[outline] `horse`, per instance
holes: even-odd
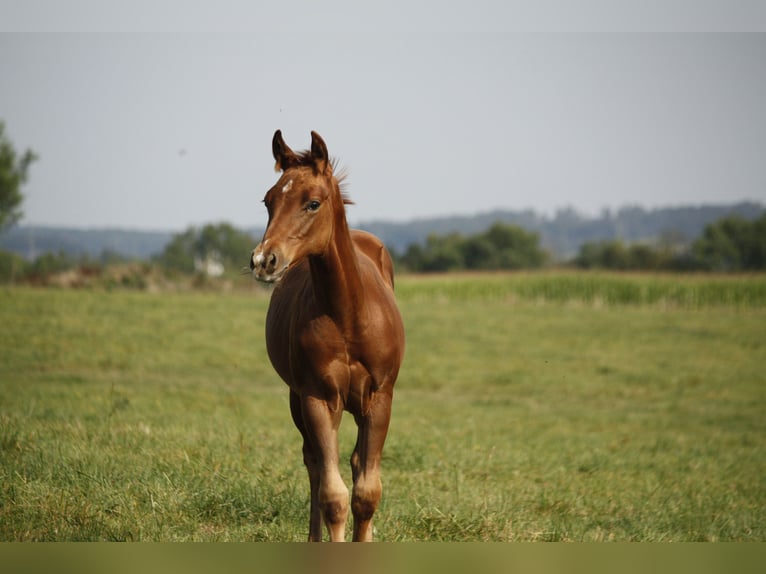
[[[310,150],[296,153],[284,142],[280,129],[273,135],[272,148],[279,179],[264,197],[269,219],[262,240],[251,253],[250,267],[255,280],[274,284],[266,319],[266,348],[273,368],[288,386],[292,419],[303,438],[303,460],[308,472],[310,491],[309,541],[321,541],[323,522],[331,541],[344,541],[350,496],[339,470],[338,430],[344,410],[351,414],[357,426],[357,439],[350,459],[353,483],[351,502],[354,541],[372,541],[372,519],[382,495],[381,455],[389,427],[394,387],[404,354],[405,336],[402,319],[394,297],[394,279],[392,259],[381,240],[367,232],[349,229],[344,205],[352,203],[343,189],[344,174],[338,173],[321,136],[312,130]]]

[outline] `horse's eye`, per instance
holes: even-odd
[[[307,210],[310,211],[316,211],[321,206],[320,202],[316,200],[311,200],[307,205]]]

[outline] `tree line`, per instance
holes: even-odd
[[[104,250],[99,256],[83,255],[73,255],[63,250],[43,253],[29,262],[15,253],[0,250],[0,282],[24,282],[36,284],[47,284],[51,276],[76,269],[83,276],[112,282],[112,275],[106,272],[113,267],[133,267],[132,274],[120,274],[118,284],[124,286],[142,285],[147,274],[158,272],[172,280],[186,276],[195,278],[198,285],[210,278],[226,277],[235,278],[248,269],[249,255],[257,242],[249,234],[239,230],[229,223],[220,223],[201,226],[192,226],[173,236],[161,253],[148,260],[143,260],[125,256],[110,250]]]
[[[576,256],[564,264],[584,269],[737,272],[766,270],[766,212],[753,220],[737,215],[727,216],[706,226],[702,234],[689,245],[663,240],[653,243],[627,243],[621,240],[589,241],[582,243]],[[484,231],[469,235],[454,233],[428,235],[424,243],[413,242],[401,253],[391,249],[396,266],[401,270],[415,272],[536,269],[554,262],[549,253],[541,247],[539,234],[512,223],[495,222]],[[233,276],[247,269],[249,253],[256,243],[256,239],[226,222],[190,228],[173,236],[162,252],[139,269],[137,284],[141,284],[140,275],[152,266],[168,275]],[[110,266],[135,262],[115,252],[106,251],[96,258],[89,256],[74,257],[64,251],[42,254],[33,261],[27,261],[12,252],[0,251],[0,282],[19,281],[44,282],[46,277],[73,269],[96,276]],[[5,125],[0,120],[0,232],[21,219],[22,186],[27,180],[30,165],[39,158],[31,149],[18,154],[4,132]],[[134,281],[128,276],[127,284]]]
[[[621,240],[607,240],[583,243],[575,257],[564,264],[583,269],[662,271],[691,271],[736,272],[766,270],[766,212],[753,221],[735,215],[725,217],[706,226],[702,235],[687,246],[679,246],[676,242],[661,240],[654,244],[642,242],[629,244]],[[413,272],[432,272],[462,270],[506,270],[539,268],[552,261],[540,244],[538,235],[513,225],[496,223],[487,231],[476,235],[464,236],[458,234],[430,235],[424,245],[412,244],[402,255],[395,255],[395,259],[400,267]]]
[[[587,269],[597,268],[617,270],[694,271],[729,272],[766,271],[766,212],[759,217],[751,221],[739,216],[729,216],[707,225],[702,234],[688,246],[679,248],[662,242],[656,245],[637,243],[629,245],[617,240],[584,243],[572,263],[577,267]]]
[[[0,252],[0,282],[21,282],[45,283],[48,276],[75,269],[86,275],[97,277],[111,266],[141,263],[139,275],[154,267],[167,277],[193,276],[201,280],[222,275],[231,279],[247,271],[248,255],[258,240],[227,223],[220,223],[190,228],[173,236],[162,252],[150,261],[139,262],[106,250],[100,257],[82,256],[76,257],[63,252],[42,254],[33,261],[26,261],[14,253]],[[619,239],[584,243],[575,257],[562,265],[583,269],[597,269],[621,271],[690,271],[733,272],[766,271],[766,213],[753,221],[737,216],[729,216],[708,225],[701,236],[683,248],[672,242],[627,244]],[[538,235],[511,224],[496,223],[484,232],[466,236],[456,233],[430,235],[424,244],[413,243],[401,254],[391,251],[395,264],[400,271],[415,273],[536,269],[556,263],[541,246]],[[142,285],[141,278],[136,275],[120,279],[125,286]]]
[[[393,253],[394,261],[401,268],[414,272],[437,272],[461,270],[502,270],[529,269],[542,267],[548,260],[547,253],[539,246],[539,235],[511,224],[495,223],[487,231],[474,235],[466,236],[456,233],[444,235],[429,234],[424,246],[416,243],[410,245],[402,255]]]

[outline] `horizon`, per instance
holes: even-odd
[[[711,202],[696,204],[683,204],[649,207],[632,204],[621,205],[615,209],[604,209],[596,214],[585,213],[571,206],[563,206],[550,215],[533,209],[515,209],[499,208],[473,213],[459,213],[420,217],[402,221],[379,219],[373,219],[350,223],[352,227],[370,225],[405,226],[409,224],[417,225],[423,223],[465,219],[480,219],[494,214],[503,215],[518,215],[530,213],[546,222],[553,222],[560,214],[572,212],[586,221],[598,221],[604,219],[607,211],[613,217],[627,210],[638,209],[650,214],[664,211],[685,210],[720,209],[732,208],[745,205],[753,206],[761,210],[766,210],[766,201],[746,200],[715,203]],[[28,223],[22,218],[19,222],[0,232],[0,237],[8,231],[17,228],[21,229],[36,228],[52,230],[58,229],[79,232],[117,231],[118,232],[156,234],[172,234],[181,233],[192,228],[198,229],[207,225],[229,224],[240,231],[261,230],[265,229],[265,224],[259,225],[239,226],[230,221],[222,220],[212,220],[195,223],[179,229],[163,228],[143,228],[108,225],[107,226],[91,225],[77,226],[41,223]]]

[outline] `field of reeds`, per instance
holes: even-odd
[[[765,541],[766,535],[766,282],[765,276],[633,275],[543,272],[537,273],[398,277],[397,292],[407,332],[407,353],[395,396],[393,420],[383,459],[383,498],[374,529],[377,541]],[[299,435],[290,421],[286,388],[271,369],[264,349],[263,328],[269,293],[243,280],[233,292],[146,292],[15,287],[0,290],[0,540],[293,541],[307,536],[308,484],[301,460]],[[342,456],[347,460],[353,445],[353,421],[347,416],[342,427]]]

